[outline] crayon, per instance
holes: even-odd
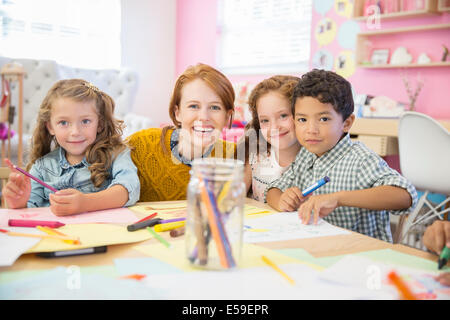
[[[21,227],[29,227],[34,228],[38,226],[48,227],[53,228],[58,228],[63,226],[66,224],[56,221],[51,221],[31,220],[13,219],[9,219],[8,221],[8,225],[10,226]]]
[[[160,224],[155,225],[154,228],[155,231],[158,232],[170,231],[170,230],[182,227],[186,226],[185,225],[185,221],[178,221],[176,222]]]
[[[185,234],[185,227],[181,227],[179,228],[170,230],[170,233],[169,233],[171,237],[176,237],[181,236]]]

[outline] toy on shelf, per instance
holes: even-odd
[[[4,157],[11,158],[11,142],[10,140],[14,133],[11,129],[15,115],[15,108],[11,103],[12,98],[11,89],[11,82],[18,82],[18,98],[17,102],[18,110],[18,146],[17,163],[20,168],[23,164],[23,151],[22,140],[23,130],[22,126],[23,120],[23,79],[25,72],[23,66],[17,63],[8,63],[1,68],[0,72],[2,84],[2,90],[0,102],[0,129],[1,151],[1,159],[2,166],[6,166],[3,161]]]

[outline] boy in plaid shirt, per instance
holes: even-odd
[[[290,167],[282,176],[266,188],[266,199],[269,205],[280,211],[294,211],[298,209],[299,218],[305,223],[309,223],[311,216],[316,224],[319,217],[335,225],[392,243],[389,214],[404,214],[417,204],[417,194],[415,188],[396,171],[390,168],[384,160],[362,143],[351,141],[348,133],[355,118],[353,112],[354,106],[350,82],[333,72],[315,69],[303,76],[294,91],[292,111],[294,115],[296,136],[303,147]],[[300,192],[327,175],[331,180],[305,198]]]

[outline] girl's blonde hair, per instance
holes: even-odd
[[[27,171],[40,158],[52,151],[58,144],[55,137],[51,135],[46,126],[50,121],[52,106],[57,99],[64,98],[70,99],[77,102],[86,102],[95,101],[96,109],[99,119],[96,140],[86,149],[85,154],[86,159],[89,164],[89,169],[91,173],[91,180],[95,187],[100,187],[109,176],[109,170],[116,155],[125,149],[126,145],[122,140],[123,126],[123,121],[115,118],[114,113],[115,104],[112,98],[107,94],[101,91],[90,83],[81,79],[71,79],[67,80],[61,80],[55,83],[48,92],[41,104],[37,119],[37,123],[33,133],[31,145],[30,160],[27,166]],[[51,147],[54,142],[54,148]]]
[[[231,111],[229,127],[231,127],[234,111],[235,92],[231,83],[224,74],[210,66],[199,62],[197,65],[189,66],[178,78],[175,84],[169,106],[169,115],[173,122],[174,126],[167,126],[163,128],[161,136],[160,144],[164,152],[168,153],[165,143],[165,138],[166,132],[170,129],[179,128],[181,127],[181,123],[177,121],[175,114],[177,106],[179,107],[181,99],[183,86],[186,84],[197,79],[203,80],[220,98],[227,112]]]
[[[291,102],[294,90],[300,79],[299,77],[287,75],[275,75],[258,83],[251,92],[248,99],[249,110],[252,116],[252,118],[245,127],[246,134],[244,137],[245,149],[246,151],[245,158],[248,159],[249,141],[248,133],[253,132],[256,136],[256,152],[265,152],[270,153],[270,144],[268,144],[260,133],[260,126],[257,108],[257,102],[262,96],[270,92],[275,92],[280,94]],[[267,146],[267,150],[260,150],[260,147]]]

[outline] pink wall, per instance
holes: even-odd
[[[416,102],[416,110],[422,112],[439,119],[450,119],[450,67],[446,67],[374,69],[355,68],[354,72],[347,72],[346,77],[352,84],[356,93],[364,93],[372,95],[385,95],[395,100],[408,103],[409,99],[402,80],[402,72],[407,74],[415,89],[418,75],[424,82],[424,86],[421,91]],[[405,46],[415,62],[420,53],[425,52],[434,61],[440,61],[443,51],[443,43],[450,49],[450,29],[443,30],[415,32],[373,37],[369,38],[373,49],[386,48],[390,49],[390,55],[399,46]],[[369,31],[366,22],[355,22],[348,18],[337,14],[333,5],[325,14],[317,12],[313,7],[311,54],[312,60],[318,50],[327,50],[336,59],[342,50],[347,50],[354,54],[356,46],[344,47],[342,41],[339,37],[340,29],[345,25],[353,24],[359,28],[360,32]],[[421,25],[441,24],[450,22],[450,14],[442,14],[431,17],[423,18],[399,19],[392,21],[381,20],[380,30]],[[315,27],[325,18],[333,20],[337,27],[337,36],[329,43],[321,46],[315,38]],[[347,32],[345,37],[352,37],[355,33]],[[313,60],[310,66],[314,66]],[[337,71],[334,66],[333,71]],[[450,57],[446,60],[450,61]]]
[[[426,113],[433,117],[450,119],[450,67],[437,67],[433,68],[385,69],[378,70],[368,69],[357,69],[352,72],[347,72],[346,78],[353,84],[356,93],[365,93],[373,95],[385,95],[398,101],[409,102],[402,80],[401,73],[403,69],[412,81],[414,87],[416,78],[419,73],[425,83],[416,103],[418,111]],[[188,66],[200,62],[216,66],[217,20],[217,0],[177,0],[176,53],[176,78]],[[347,51],[350,56],[354,55],[355,24],[361,32],[366,30],[365,22],[357,23],[347,17],[338,15],[333,4],[328,11],[315,9],[320,6],[313,5],[311,53],[311,67],[314,66],[313,59],[318,50],[325,50],[332,54],[334,61],[342,51]],[[434,60],[439,59],[442,54],[441,44],[445,43],[450,48],[450,35],[447,29],[447,37],[442,36],[442,32],[427,32],[425,36],[421,33],[410,33],[403,44],[409,48],[415,61],[419,52],[425,51]],[[402,20],[381,22],[381,29],[387,29],[407,26],[446,23],[450,23],[450,14],[444,14],[429,18],[402,19]],[[322,18],[330,18],[336,23],[337,33],[331,42],[321,46],[315,38],[315,28]],[[245,80],[255,83],[271,75],[246,75],[244,76],[228,76],[233,81]],[[333,65],[332,70],[336,71]]]
[[[217,18],[217,0],[177,0],[176,5],[176,60],[175,77],[177,77],[190,65],[196,64],[200,62],[214,66],[216,65],[216,52],[217,30],[216,26]]]

